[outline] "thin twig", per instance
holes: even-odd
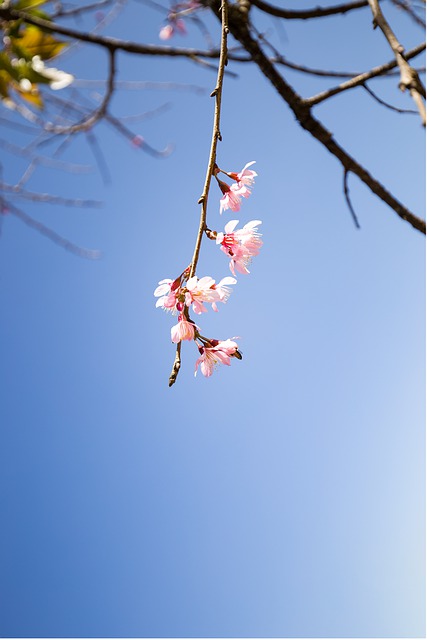
[[[409,0],[392,0],[393,4],[394,4],[400,9],[408,13],[411,17],[418,25],[424,29],[426,28],[426,21],[420,18],[417,14],[408,1]]]
[[[409,109],[401,109],[394,106],[388,103],[379,97],[368,85],[364,83],[362,86],[371,96],[375,100],[380,104],[385,107],[398,113],[405,114],[409,114],[418,115],[418,111]]]
[[[28,226],[34,229],[51,240],[51,241],[77,256],[92,260],[101,258],[101,251],[83,248],[73,243],[60,235],[45,225],[35,220],[29,216],[25,212],[8,202],[6,207],[8,212],[18,218]]]
[[[103,206],[103,202],[95,200],[87,200],[75,198],[67,198],[46,193],[38,193],[29,191],[22,189],[21,185],[11,185],[1,182],[0,183],[0,190],[4,192],[18,197],[35,202],[39,202],[51,204],[60,204],[66,206],[86,208],[98,208]]]
[[[348,174],[349,172],[346,168],[344,171],[343,185],[345,198],[356,228],[360,229],[360,225],[356,214],[351,202],[349,192],[348,184],[347,179],[348,181]]]
[[[206,226],[207,207],[209,190],[215,164],[217,143],[221,139],[220,126],[221,104],[224,74],[225,67],[227,62],[227,45],[228,23],[228,9],[227,0],[223,0],[221,6],[221,21],[222,25],[220,57],[218,67],[218,73],[216,86],[211,95],[215,100],[215,106],[213,128],[210,152],[203,191],[199,201],[201,205],[201,211],[199,227],[196,243],[190,268],[190,278],[195,275],[203,234]]]

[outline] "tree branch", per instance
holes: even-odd
[[[386,19],[379,5],[378,0],[368,0],[373,16],[374,28],[379,27],[387,40],[394,54],[401,73],[399,87],[403,91],[408,90],[414,101],[419,111],[423,126],[426,127],[426,109],[422,97],[426,99],[426,90],[417,73],[408,63],[404,53],[404,47],[400,43],[394,33]]]
[[[299,19],[303,20],[307,19],[325,17],[338,14],[343,14],[352,10],[368,6],[368,0],[360,0],[346,3],[330,7],[315,7],[314,9],[298,10],[291,10],[279,8],[269,4],[261,0],[251,0],[251,4],[264,12],[277,17],[287,19]]]
[[[395,211],[399,217],[407,221],[415,228],[425,234],[426,230],[425,221],[416,216],[400,202],[358,162],[351,156],[333,139],[333,134],[326,129],[320,121],[313,117],[309,106],[284,79],[261,49],[257,41],[252,38],[247,24],[240,19],[240,10],[234,6],[230,8],[229,25],[230,31],[236,40],[240,42],[253,59],[263,74],[271,83],[285,102],[289,105],[300,125],[322,144],[329,152],[337,158],[347,172],[351,172],[355,174],[367,185],[369,189]],[[218,12],[218,5],[215,0],[212,7],[214,13]]]
[[[405,109],[401,109],[394,106],[388,103],[379,97],[367,84],[363,84],[362,86],[373,99],[383,106],[398,113],[404,114],[405,113],[409,114],[418,115],[418,112],[415,110]]]
[[[305,99],[305,103],[310,107],[320,103],[332,96],[340,93],[349,89],[354,88],[360,85],[364,85],[367,80],[383,75],[388,71],[398,66],[397,61],[394,60],[379,66],[375,67],[369,71],[361,74],[337,86],[322,92],[310,98]],[[422,53],[426,48],[426,43],[424,42],[408,52],[405,56],[408,60]]]
[[[21,19],[25,22],[39,27],[46,31],[59,34],[75,40],[101,46],[112,52],[119,50],[140,55],[150,55],[170,57],[186,57],[191,59],[197,57],[218,58],[219,53],[217,49],[211,51],[205,50],[180,48],[168,46],[149,45],[126,41],[107,36],[102,36],[91,33],[80,31],[57,24],[47,20],[30,15],[22,11],[0,7],[0,20],[8,21]]]
[[[101,257],[101,251],[83,248],[71,242],[54,231],[45,225],[35,220],[29,216],[25,212],[8,202],[7,204],[3,206],[3,213],[5,210],[9,212],[26,224],[48,238],[56,244],[80,257],[83,257],[89,259],[97,259]]]

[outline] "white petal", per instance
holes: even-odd
[[[239,222],[238,220],[231,220],[226,224],[224,229],[227,234],[232,233]]]
[[[263,223],[259,220],[253,220],[255,221],[251,221],[244,225],[243,229],[251,229]]]

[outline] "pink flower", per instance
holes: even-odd
[[[159,298],[156,303],[156,307],[161,307],[165,310],[174,312],[178,311],[182,311],[184,298],[180,284],[181,280],[181,276],[174,280],[166,279],[159,282],[159,286],[154,290],[154,295]]]
[[[247,198],[250,194],[250,192],[243,184],[241,188],[238,185],[234,184],[230,186],[226,183],[222,181],[217,178],[218,184],[223,194],[223,196],[220,201],[220,213],[229,208],[233,211],[238,211],[240,208],[240,200],[242,196]]]
[[[211,303],[214,310],[217,311],[216,301],[225,303],[231,293],[227,286],[236,283],[236,279],[229,277],[225,277],[216,285],[215,280],[208,276],[203,277],[199,280],[196,275],[188,280],[186,285],[185,304],[189,307],[192,305],[194,313],[199,314],[207,311],[204,302]]]
[[[173,36],[174,30],[172,24],[168,24],[164,26],[160,30],[159,34],[159,38],[163,40],[167,40],[171,38]]]
[[[159,33],[159,38],[163,40],[168,40],[177,32],[181,33],[182,35],[186,35],[187,31],[183,20],[179,18],[173,17],[173,13],[169,18],[170,22],[164,26],[162,28]]]
[[[177,343],[183,340],[194,340],[196,328],[199,331],[199,327],[192,322],[188,320],[181,314],[178,317],[178,323],[171,328],[171,338],[173,343]]]
[[[227,285],[233,285],[237,283],[236,279],[232,277],[228,276],[222,279],[218,284],[214,285],[213,289],[214,289],[218,296],[218,301],[225,303],[228,299],[231,293],[231,291]],[[216,301],[212,302],[212,307],[214,311],[218,311]]]
[[[169,22],[165,26],[160,29],[159,38],[162,40],[170,40],[175,33],[180,33],[185,36],[187,33],[187,29],[184,20],[181,20],[181,18],[177,18],[175,13],[171,12],[168,17]]]
[[[252,165],[257,161],[251,161],[245,165],[241,172],[237,173],[228,173],[229,177],[233,178],[237,183],[239,187],[244,186],[250,186],[254,183],[254,179],[258,174],[254,171],[247,168]]]
[[[211,340],[205,345],[199,347],[200,356],[196,362],[195,367],[195,375],[197,375],[198,366],[200,365],[201,372],[206,378],[212,375],[214,367],[220,364],[230,365],[231,362],[230,357],[242,358],[240,351],[239,353],[237,343],[230,339],[224,341]]]
[[[225,227],[225,233],[218,233],[216,239],[216,243],[221,245],[221,249],[226,255],[230,256],[230,270],[235,276],[235,270],[243,274],[249,273],[248,266],[254,256],[259,254],[259,250],[263,243],[260,239],[261,234],[258,233],[257,225],[261,224],[261,221],[252,221],[248,223],[240,230],[234,231],[239,220],[232,220],[227,223]]]
[[[186,284],[185,303],[189,308],[193,304],[193,309],[196,314],[200,314],[208,311],[203,304],[203,302],[214,302],[218,297],[217,293],[212,288],[215,284],[215,280],[208,276],[203,277],[199,280],[196,276],[191,277]]]

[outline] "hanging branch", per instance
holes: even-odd
[[[216,161],[216,152],[218,140],[222,140],[220,129],[221,103],[224,75],[225,67],[227,63],[227,36],[229,31],[228,26],[228,5],[226,0],[223,0],[221,6],[221,39],[220,54],[216,86],[211,95],[215,100],[214,116],[212,136],[205,181],[202,193],[198,201],[201,207],[199,226],[192,260],[189,267],[189,278],[194,277],[198,262],[201,244],[206,227],[208,198],[211,181]],[[177,342],[176,353],[171,374],[169,378],[169,388],[175,383],[181,366],[181,342]]]

